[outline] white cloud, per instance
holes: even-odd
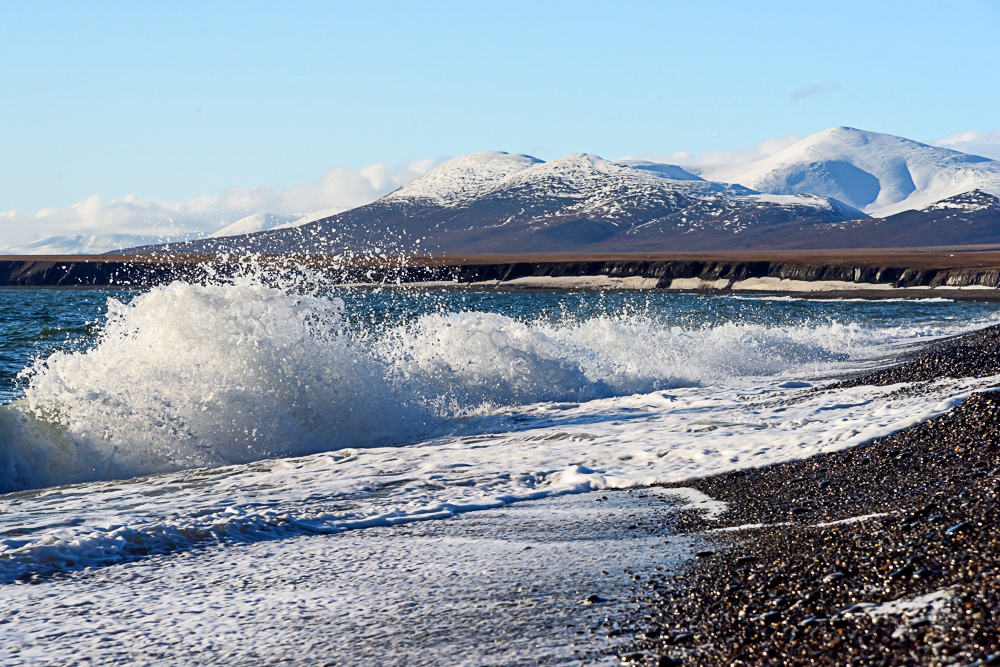
[[[954,133],[935,141],[929,143],[933,145],[952,149],[967,153],[1000,160],[1000,131],[988,132],[974,130],[963,132]]]
[[[394,169],[380,162],[357,170],[346,167],[332,167],[313,183],[293,186],[282,190],[267,186],[230,188],[215,197],[205,195],[183,202],[138,199],[131,195],[107,202],[100,195],[93,195],[63,209],[46,208],[32,214],[13,210],[0,211],[0,252],[94,252],[141,243],[211,234],[249,216],[267,213],[270,220],[289,221],[321,210],[333,213],[369,203],[426,172],[436,164],[432,160],[412,161]]]
[[[666,156],[655,154],[645,153],[627,156],[622,159],[648,160],[654,162],[688,166],[742,164],[748,164],[769,157],[802,140],[802,136],[794,135],[788,135],[781,137],[771,137],[754,146],[732,151],[707,151],[699,155],[693,153],[687,150],[681,150]]]

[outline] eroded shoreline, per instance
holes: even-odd
[[[252,267],[262,276],[284,276],[305,270],[331,285],[497,290],[655,290],[717,294],[721,293],[807,295],[817,298],[943,298],[969,300],[1000,300],[1000,251],[988,248],[889,249],[884,251],[798,251],[606,255],[483,255],[463,257],[394,257],[258,256],[158,255],[36,256],[0,257],[0,287],[115,288],[146,288],[178,280],[197,282],[227,279]]]

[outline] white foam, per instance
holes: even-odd
[[[794,402],[772,400],[769,391],[754,398],[745,389],[692,387],[574,404],[540,404],[523,410],[522,422],[492,422],[497,430],[402,447],[360,449],[223,468],[178,472],[125,483],[101,482],[0,497],[0,528],[17,528],[0,540],[0,582],[36,571],[112,563],[208,542],[254,541],[304,533],[333,532],[443,518],[470,511],[502,507],[512,503],[581,492],[673,482],[842,449],[906,427],[940,413],[942,399],[998,382],[994,379],[939,383],[924,396],[894,396],[899,387],[860,387],[827,393],[801,392]],[[77,523],[53,522],[52,506]]]
[[[827,527],[839,525],[848,525],[866,521],[877,518],[881,518],[890,515],[886,513],[871,513],[873,514],[861,515],[833,521],[814,524],[815,527]]]
[[[696,489],[688,487],[682,488],[671,489],[671,493],[683,499],[688,503],[686,509],[695,509],[703,512],[704,516],[707,520],[716,520],[726,511],[728,506],[725,502],[716,500]]]
[[[202,286],[177,283],[140,295],[127,305],[111,299],[107,320],[95,345],[86,351],[58,353],[38,361],[24,374],[28,382],[24,403],[0,409],[0,491],[98,479],[121,478],[201,466],[236,464],[277,456],[294,456],[343,448],[403,444],[469,427],[466,418],[537,401],[581,401],[726,380],[730,377],[776,374],[790,369],[885,353],[878,345],[899,336],[901,331],[832,323],[817,326],[779,327],[734,323],[688,328],[662,325],[652,316],[595,317],[584,321],[526,322],[493,313],[433,313],[369,330],[343,321],[344,302],[264,286],[248,280],[234,284]]]
[[[585,664],[620,664],[612,649],[632,638],[589,633],[608,615],[623,615],[632,608],[632,578],[623,570],[676,567],[701,547],[699,537],[633,529],[622,517],[658,511],[663,493],[615,494],[602,503],[585,496],[567,496],[482,513],[474,518],[356,531],[342,535],[305,535],[279,542],[266,541],[235,548],[217,545],[163,559],[124,564],[28,585],[0,586],[0,606],[5,610],[0,660],[3,665],[41,664],[160,665],[199,664],[330,664],[386,666]],[[602,599],[596,604],[581,603],[592,594]]]
[[[0,496],[0,582],[33,572],[114,563],[217,541],[227,543],[409,523],[561,495],[682,480],[849,447],[942,413],[970,391],[995,384],[996,378],[940,382],[912,395],[893,395],[899,387],[861,387],[823,392],[793,389],[886,355],[886,346],[946,331],[913,327],[877,329],[835,322],[782,327],[739,322],[687,328],[664,324],[651,315],[525,322],[494,313],[436,312],[375,327],[350,323],[350,304],[243,281],[230,285],[196,286],[178,283],[143,294],[127,305],[112,301],[110,314],[93,348],[42,358],[27,373],[26,401],[0,409],[0,483],[8,490],[148,475],[124,483],[103,481]]]

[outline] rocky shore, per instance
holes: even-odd
[[[850,450],[676,485],[696,489],[729,505],[720,518],[710,521],[693,512],[664,513],[661,520],[677,533],[701,533],[711,544],[681,570],[638,579],[634,595],[641,614],[625,621],[609,621],[607,632],[632,638],[618,650],[623,662],[659,665],[1000,665],[1000,391],[975,394],[942,416]],[[894,367],[843,384],[924,383],[942,377],[988,376],[1000,373],[1000,329],[995,327],[939,344]]]

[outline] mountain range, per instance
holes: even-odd
[[[475,153],[446,163],[370,204],[331,215],[313,215],[266,230],[267,218],[260,215],[231,227],[235,235],[142,247],[135,251],[312,253],[321,254],[629,252],[660,252],[735,249],[907,247],[1000,243],[1000,162],[880,133],[838,126],[811,136],[774,155],[748,165],[684,166],[640,160],[609,161],[583,152],[546,162],[530,156],[497,152]]]
[[[835,198],[874,217],[886,217],[905,210],[920,209],[941,200],[977,189],[1000,195],[1000,161],[931,146],[897,136],[842,127],[835,127],[815,134],[772,156],[747,165],[731,165],[694,168],[694,172],[709,180],[740,184],[764,192],[785,194],[810,193]]]

